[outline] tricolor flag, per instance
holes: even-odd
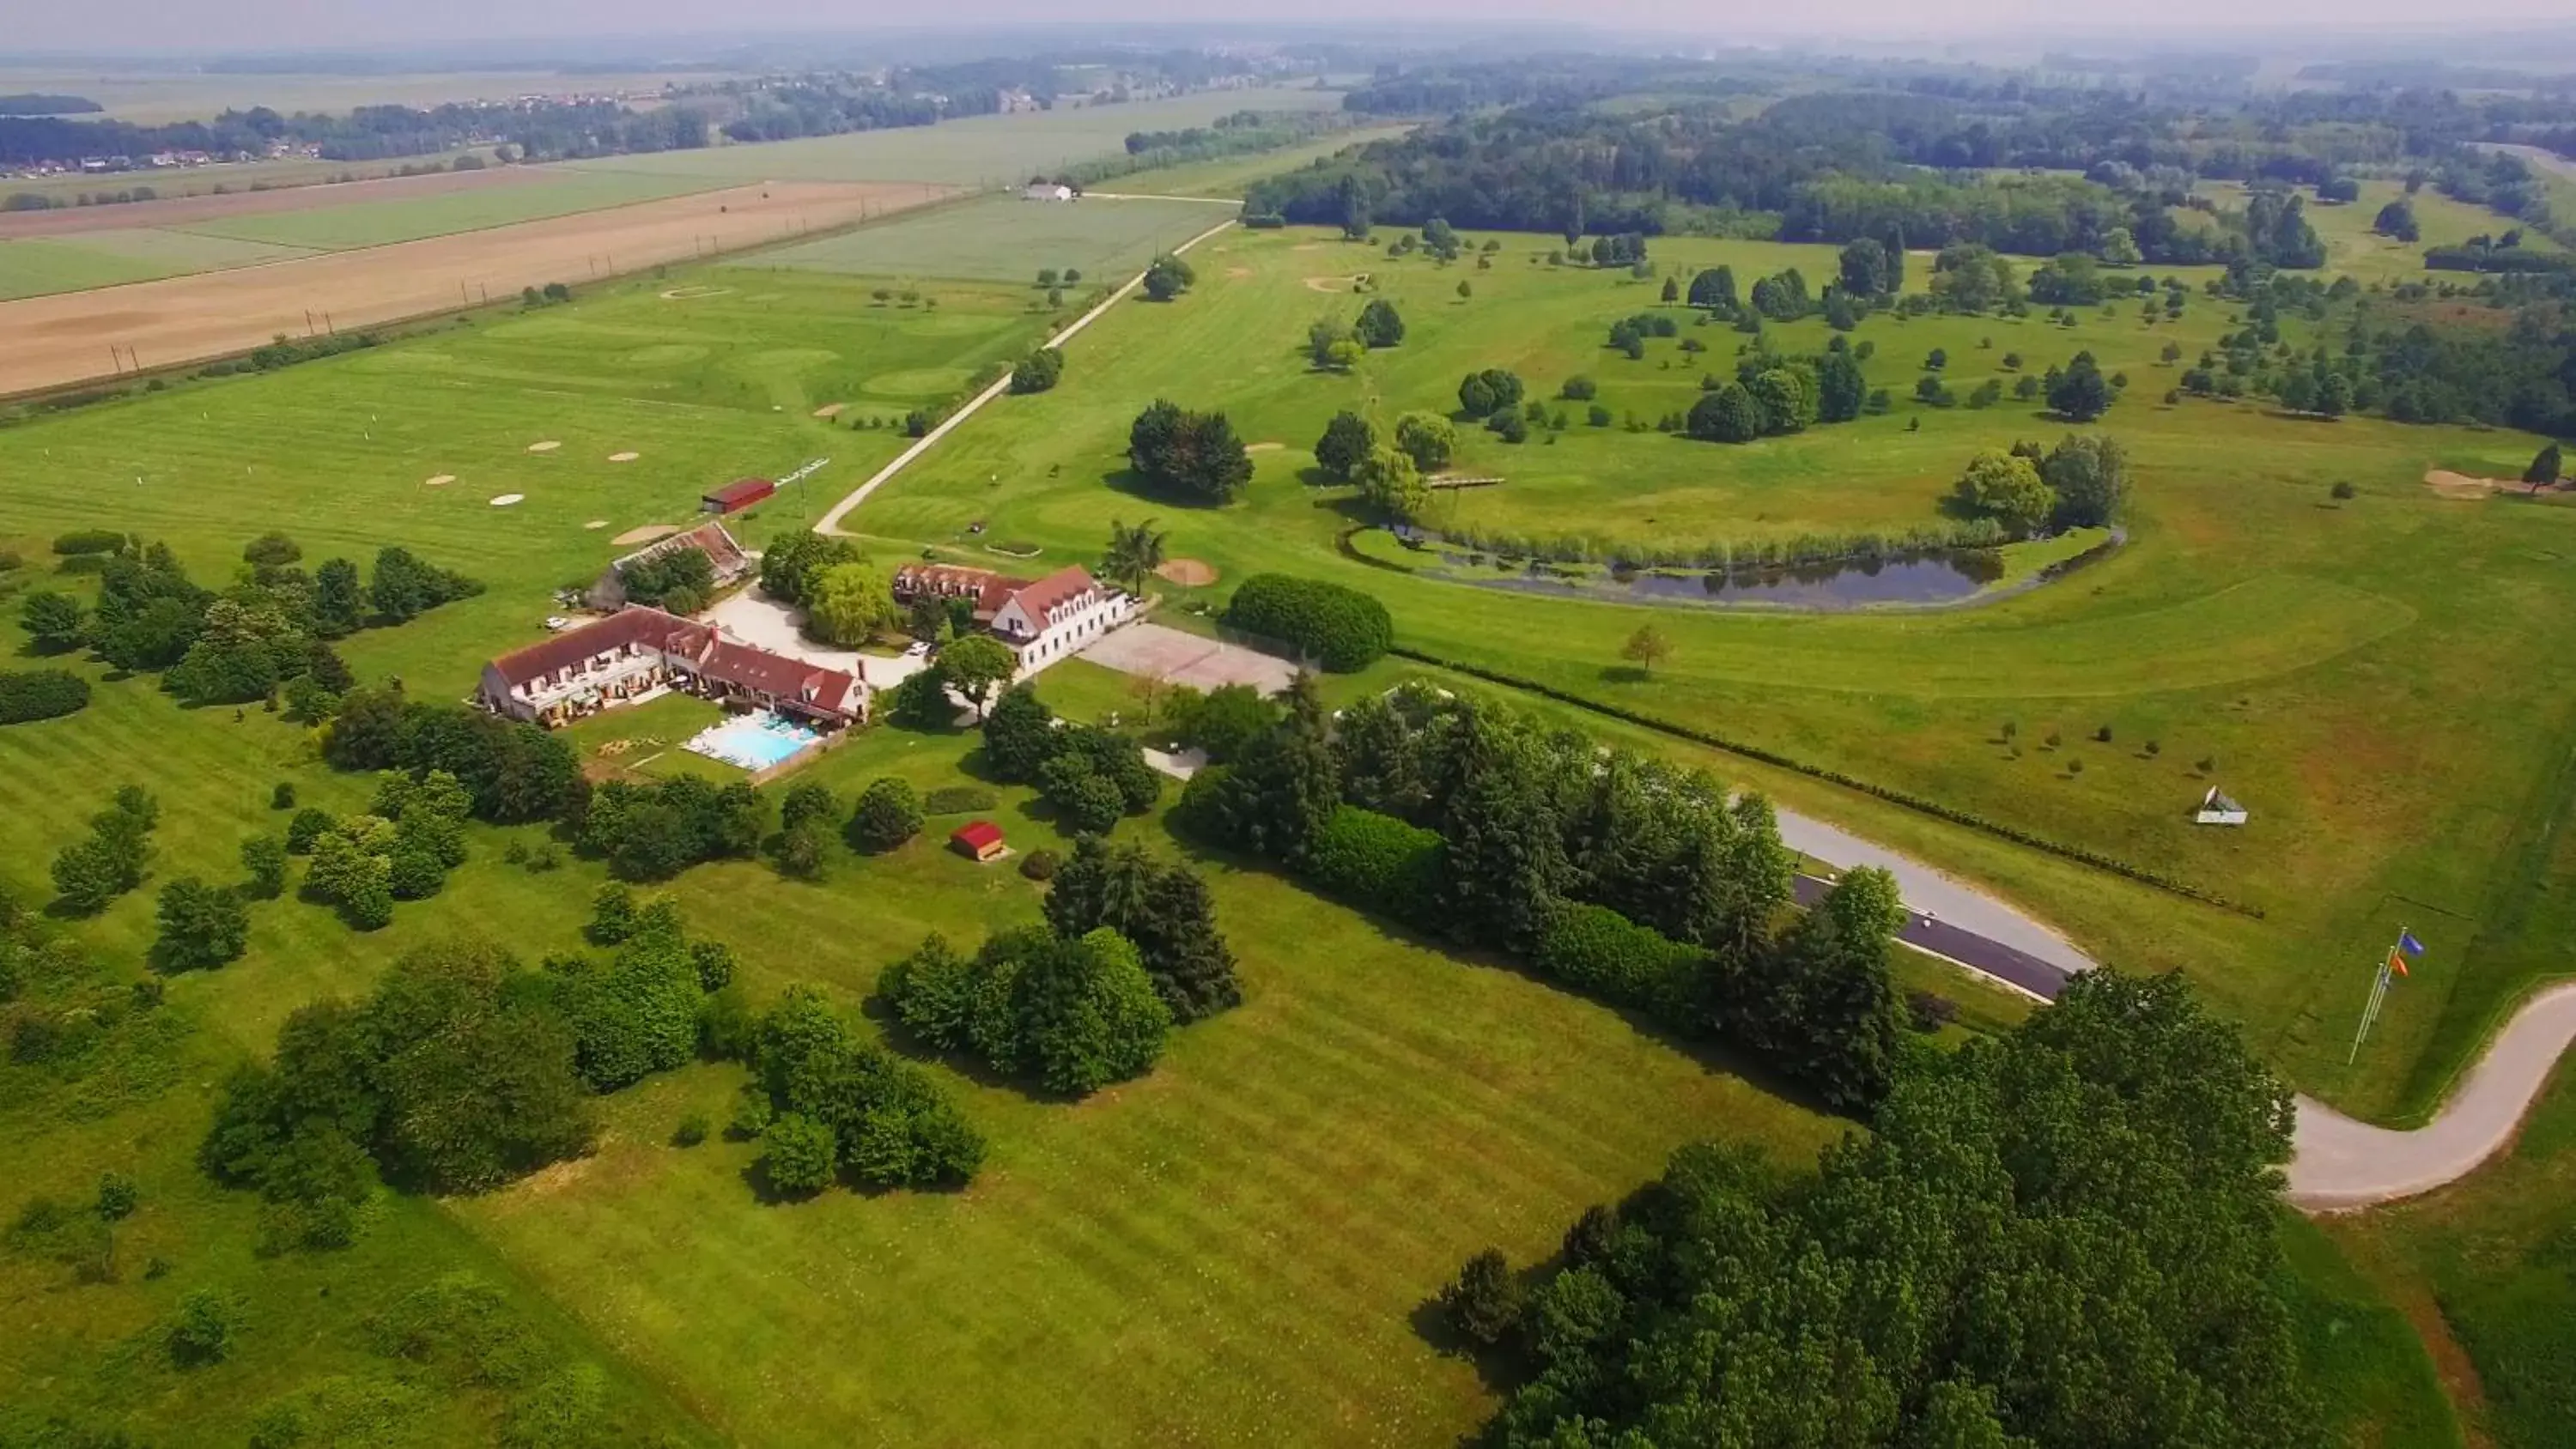
[[[2388,967],[2395,976],[2404,977],[2410,975],[2405,958],[2411,956],[2419,956],[2425,952],[2425,946],[2407,930],[2402,929],[2399,941],[2388,956]]]

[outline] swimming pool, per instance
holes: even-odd
[[[696,734],[683,746],[687,750],[753,772],[770,769],[788,760],[823,738],[817,730],[773,712],[767,711],[731,717]]]

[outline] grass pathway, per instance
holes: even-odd
[[[877,489],[1008,389],[1011,378],[1007,373],[910,446],[827,511],[814,525],[814,532],[829,534],[840,532],[839,523]],[[1058,349],[1140,287],[1146,274],[1142,270],[1100,303],[1041,345]],[[1174,249],[1175,255],[1187,252],[1200,243],[1236,225],[1231,218],[1205,230]]]

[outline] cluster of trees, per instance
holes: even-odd
[[[747,780],[723,784],[685,775],[647,783],[611,780],[593,789],[580,824],[579,843],[584,850],[605,860],[612,874],[623,880],[667,880],[693,865],[716,859],[747,859],[756,855],[768,833],[769,803]]]
[[[1222,618],[1230,627],[1290,646],[1328,672],[1347,673],[1365,669],[1393,646],[1392,621],[1384,605],[1372,596],[1336,583],[1267,572],[1249,577],[1232,595]]]
[[[268,1204],[265,1236],[294,1246],[341,1247],[356,1237],[362,1209],[381,1179],[415,1190],[442,1193],[484,1191],[553,1162],[588,1152],[597,1135],[590,1088],[578,1073],[578,1036],[542,981],[494,945],[458,941],[414,949],[397,958],[369,997],[361,1001],[328,999],[299,1008],[281,1025],[273,1063],[240,1067],[224,1084],[200,1160],[220,1181],[258,1191]]]
[[[1157,860],[1139,847],[1084,837],[1054,874],[1045,904],[1046,926],[997,933],[970,959],[936,935],[886,973],[881,989],[898,1018],[923,1042],[941,1051],[971,1051],[999,1073],[1031,1079],[1052,1092],[1077,1097],[1150,1071],[1175,1024],[1186,1024],[1240,1003],[1233,958],[1214,920],[1213,904],[1200,878],[1182,866]]]
[[[1009,389],[1015,394],[1028,395],[1052,390],[1060,381],[1063,367],[1063,354],[1057,347],[1041,346],[1035,350],[1012,371]]]
[[[1389,438],[1382,438],[1374,422],[1346,409],[1330,420],[1314,451],[1321,471],[1331,479],[1357,485],[1364,500],[1385,517],[1398,522],[1415,522],[1427,512],[1431,493],[1424,477],[1450,465],[1459,443],[1457,429],[1448,419],[1429,412],[1409,412],[1399,418]]]
[[[1736,380],[1710,386],[1688,412],[1684,425],[1690,436],[1709,441],[1741,443],[1763,436],[1800,432],[1813,425],[1847,422],[1858,418],[1870,406],[1870,392],[1856,354],[1836,337],[1826,352],[1813,360],[1787,361],[1767,352],[1751,352],[1739,361]]]
[[[1146,483],[1193,501],[1220,505],[1234,499],[1250,483],[1253,468],[1247,449],[1224,412],[1188,412],[1167,400],[1158,399],[1137,416],[1131,426],[1128,455],[1135,471]]]
[[[2010,450],[1986,449],[1973,457],[1957,481],[1953,495],[1962,512],[1993,520],[2013,536],[2026,536],[2044,527],[2064,528],[2108,525],[2124,506],[2128,485],[2125,451],[2116,440],[2106,436],[2066,434],[2052,449],[2028,441],[2014,443]]]
[[[296,718],[325,718],[355,681],[328,643],[373,623],[398,624],[482,588],[476,581],[423,562],[400,546],[381,549],[366,582],[349,559],[327,560],[310,574],[295,566],[302,551],[284,535],[270,534],[246,546],[244,575],[221,592],[195,585],[168,546],[94,530],[57,539],[57,550],[99,579],[96,603],[87,608],[73,595],[50,591],[31,592],[21,605],[20,621],[39,653],[86,648],[120,670],[163,673],[163,687],[192,704],[238,704],[281,697]]]
[[[936,934],[884,973],[880,989],[899,1020],[922,1042],[941,1051],[970,1051],[998,1074],[1027,1079],[1056,1094],[1076,1098],[1150,1071],[1164,1048],[1172,1023],[1172,1014],[1154,990],[1133,943],[1106,926],[1071,937],[1047,927],[1029,927],[994,934],[972,958],[961,956]]]
[[[1575,731],[1554,731],[1498,703],[1412,685],[1328,717],[1302,679],[1281,725],[1248,745],[1235,765],[1203,769],[1184,793],[1182,818],[1194,832],[1284,863],[1331,893],[1456,940],[1524,955],[1550,976],[1696,1035],[1719,1034],[1758,1053],[1839,1109],[1863,1110],[1883,1096],[1896,1066],[1899,1028],[1887,950],[1904,916],[1892,880],[1881,871],[1852,871],[1805,914],[1789,917],[1793,868],[1767,801],[1733,797],[1710,776],[1613,749]]]
[[[141,885],[151,856],[150,836],[159,822],[159,804],[153,795],[137,786],[127,785],[117,790],[109,807],[92,817],[88,834],[57,852],[49,872],[63,910],[87,916],[103,909],[115,898]]]
[[[985,1141],[928,1073],[860,1037],[818,987],[795,986],[746,1030],[720,1032],[719,1052],[745,1057],[753,1071],[735,1127],[764,1141],[763,1168],[772,1189],[800,1196],[820,1190],[845,1171],[859,1184],[877,1188],[963,1186],[979,1171],[986,1150]]]
[[[763,592],[802,611],[801,630],[820,643],[852,648],[905,626],[908,615],[894,602],[889,576],[869,561],[852,541],[800,530],[774,542],[763,553],[760,581]]]
[[[399,682],[354,690],[342,701],[323,738],[323,757],[336,768],[355,771],[399,770],[417,779],[442,770],[470,795],[472,816],[497,824],[578,819],[590,793],[571,741],[533,724],[504,719],[460,703],[434,703],[409,700]]]
[[[395,901],[427,899],[442,890],[447,874],[467,859],[463,827],[474,806],[472,795],[453,773],[433,768],[416,777],[399,770],[385,771],[367,812],[338,819],[316,808],[299,811],[288,836],[289,851],[311,855],[303,892],[310,899],[335,906],[350,925],[360,930],[375,930],[391,922]]]
[[[1035,784],[1064,822],[1078,832],[1106,833],[1123,817],[1148,813],[1160,798],[1163,777],[1147,764],[1135,739],[1097,725],[1060,724],[1027,681],[1006,689],[983,722],[983,751],[991,770],[1002,779]]]
[[[1336,316],[1322,318],[1309,325],[1308,352],[1311,364],[1319,369],[1345,372],[1356,366],[1370,350],[1399,346],[1405,334],[1405,325],[1395,306],[1381,297],[1364,305],[1355,322],[1346,323]]]
[[[2061,1000],[2003,1039],[1912,1057],[1864,1136],[1829,1150],[1814,1171],[1783,1170],[1744,1146],[1693,1145],[1676,1154],[1663,1177],[1617,1206],[1592,1207],[1567,1232],[1561,1262],[1525,1293],[1498,1251],[1477,1255],[1442,1298],[1468,1338],[1513,1349],[1526,1377],[1491,1425],[1490,1441],[1509,1446],[1694,1442],[1712,1436],[1749,1444],[2146,1446],[2176,1441],[2322,1446],[2326,1421],[2301,1363],[2274,1193],[2290,1149],[2291,1099],[2229,1027],[2202,1010],[2178,976],[2145,981],[2102,970],[2072,981]]]
[[[675,547],[628,565],[619,573],[628,600],[681,615],[691,615],[708,605],[715,587],[713,559],[703,550],[695,547]]]

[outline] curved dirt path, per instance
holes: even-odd
[[[2293,1204],[2312,1211],[2348,1210],[2421,1194],[2462,1178],[2506,1146],[2565,1051],[2576,1041],[2576,983],[2563,983],[2528,999],[2496,1034],[2430,1125],[2407,1132],[2361,1123],[2304,1096],[2300,1098],[2286,1194]]]

